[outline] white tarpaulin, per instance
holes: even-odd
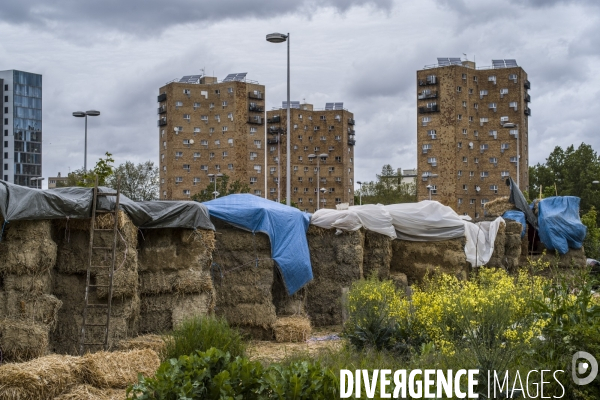
[[[354,231],[363,227],[368,230],[380,233],[393,238],[410,241],[440,241],[466,237],[465,253],[468,261],[474,266],[486,265],[490,259],[494,250],[494,244],[500,224],[505,221],[500,217],[493,221],[486,221],[475,224],[458,215],[451,207],[445,206],[438,202],[425,200],[418,203],[406,203],[383,206],[379,205],[352,206],[345,210],[320,209],[312,215],[310,223],[317,226],[327,229],[335,228],[343,231]]]
[[[467,221],[464,222],[465,228],[465,234],[467,241],[465,247],[465,254],[467,257],[467,261],[474,267],[482,266],[488,263],[494,251],[494,244],[500,224],[505,224],[504,218],[499,217],[492,221],[485,221],[476,223],[472,223]]]

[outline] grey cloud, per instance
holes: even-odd
[[[39,0],[22,0],[18,1],[11,1],[3,7],[0,19],[10,24],[25,24],[60,32],[65,24],[76,24],[82,29],[80,34],[85,35],[88,28],[101,27],[136,35],[145,35],[154,36],[175,25],[198,23],[210,24],[224,20],[235,20],[253,18],[268,18],[297,13],[309,17],[321,7],[332,7],[342,14],[353,7],[366,5],[385,11],[391,10],[393,0],[322,0],[318,2],[313,0],[288,1],[272,0],[249,1],[245,0],[173,0],[169,1],[155,0],[130,0],[126,1],[116,0],[93,1],[61,0],[50,2]]]

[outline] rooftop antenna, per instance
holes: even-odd
[[[205,76],[205,68],[204,67],[199,70],[202,72],[202,76]]]
[[[468,58],[466,53],[463,53],[463,54],[465,57],[466,61],[468,61]]]

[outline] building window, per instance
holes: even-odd
[[[200,103],[196,102],[194,102],[193,105],[193,109],[196,110],[199,108],[200,108]]]
[[[503,98],[504,96],[504,95],[508,94],[508,89],[506,88],[502,88],[504,89],[500,89],[500,97]]]
[[[431,122],[431,117],[422,117],[422,126],[427,126],[428,123]]]
[[[489,172],[485,171],[483,171],[480,173],[480,177],[484,178],[489,176]]]
[[[190,191],[189,189],[185,189],[184,188],[183,193],[185,196],[189,196],[190,195]]]
[[[462,148],[462,142],[458,142],[457,146],[458,144],[458,148]]]
[[[462,115],[460,114],[457,115],[457,120],[462,120]]]
[[[229,170],[233,170],[234,169],[234,165],[232,164],[228,164],[228,168]]]
[[[462,175],[462,170],[458,170],[457,176],[458,175],[460,178]]]
[[[498,159],[494,157],[493,157],[489,159],[490,163],[495,164],[499,163],[498,162]]]
[[[261,140],[254,140],[254,145],[258,148],[260,149],[261,147]]]
[[[467,106],[467,102],[465,101],[462,102],[464,108],[468,107]]]
[[[462,132],[464,135],[467,135],[468,132],[466,128],[465,130],[463,127]]]
[[[463,157],[463,162],[466,163],[468,162],[468,158],[467,157]]]
[[[507,116],[503,116],[500,118],[500,122],[503,123],[507,122],[509,121],[509,117]]]
[[[474,171],[470,171],[469,174],[470,177],[474,177]]]
[[[458,205],[462,205],[462,198],[458,198]]]
[[[253,184],[257,182],[257,177],[250,177],[250,184]]]
[[[222,107],[226,107],[228,103],[226,102],[228,101],[223,101],[222,103]]]
[[[467,185],[463,185],[462,189],[463,187],[463,190],[468,190]]]
[[[250,152],[250,160],[254,160],[257,156],[257,153],[255,152]]]
[[[462,90],[461,86],[457,86],[457,92],[461,92]]]
[[[517,102],[510,102],[509,105],[509,107],[513,108],[515,112],[516,110],[517,112],[518,104]]]
[[[178,109],[178,108],[183,106],[183,102],[181,101],[177,101],[175,104],[176,109]]]
[[[194,133],[195,134],[202,132],[200,131],[202,130],[198,127],[194,127],[193,131]]]
[[[480,99],[483,99],[483,95],[484,96],[488,95],[488,91],[486,90],[480,90]]]
[[[474,205],[475,203],[475,199],[470,199],[469,202],[470,205]]]
[[[496,84],[496,76],[489,76],[488,79],[489,82],[493,82],[493,84]]]

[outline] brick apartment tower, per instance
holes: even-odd
[[[325,192],[319,191],[320,208],[335,208],[336,204],[345,203],[353,205],[354,193],[354,147],[355,143],[354,114],[343,108],[343,103],[327,103],[325,109],[317,110],[310,104],[301,104],[297,102],[291,102],[291,144],[291,175],[292,202],[297,204],[300,209],[307,212],[315,212],[317,208],[317,189],[326,188]],[[267,184],[268,198],[276,201],[279,196],[283,202],[286,198],[286,147],[287,105],[284,101],[282,108],[273,110],[267,112]],[[317,156],[327,154],[326,158],[319,157],[311,160],[308,156],[312,154]],[[321,170],[317,174],[317,162]],[[318,174],[320,181],[316,182]]]
[[[459,214],[474,217],[483,216],[483,204],[498,197],[509,195],[509,189],[505,183],[507,176],[512,177],[517,183],[517,162],[519,162],[520,190],[528,190],[528,118],[531,114],[529,90],[530,83],[524,70],[516,64],[516,60],[492,60],[493,67],[476,68],[475,63],[454,58],[439,59],[437,64],[417,71],[417,124],[418,168],[417,192],[419,201],[431,198],[451,207]],[[517,160],[517,145],[519,145],[520,161]],[[506,123],[515,124],[510,128]]]
[[[264,120],[265,86],[245,79],[246,73],[228,75],[221,83],[214,77],[196,75],[184,77],[169,83],[159,89],[158,104],[158,115],[160,167],[160,199],[184,200],[206,188],[208,184],[218,178],[218,174],[228,174],[230,183],[237,179],[248,184],[253,195],[264,196],[264,145],[265,129]]]

